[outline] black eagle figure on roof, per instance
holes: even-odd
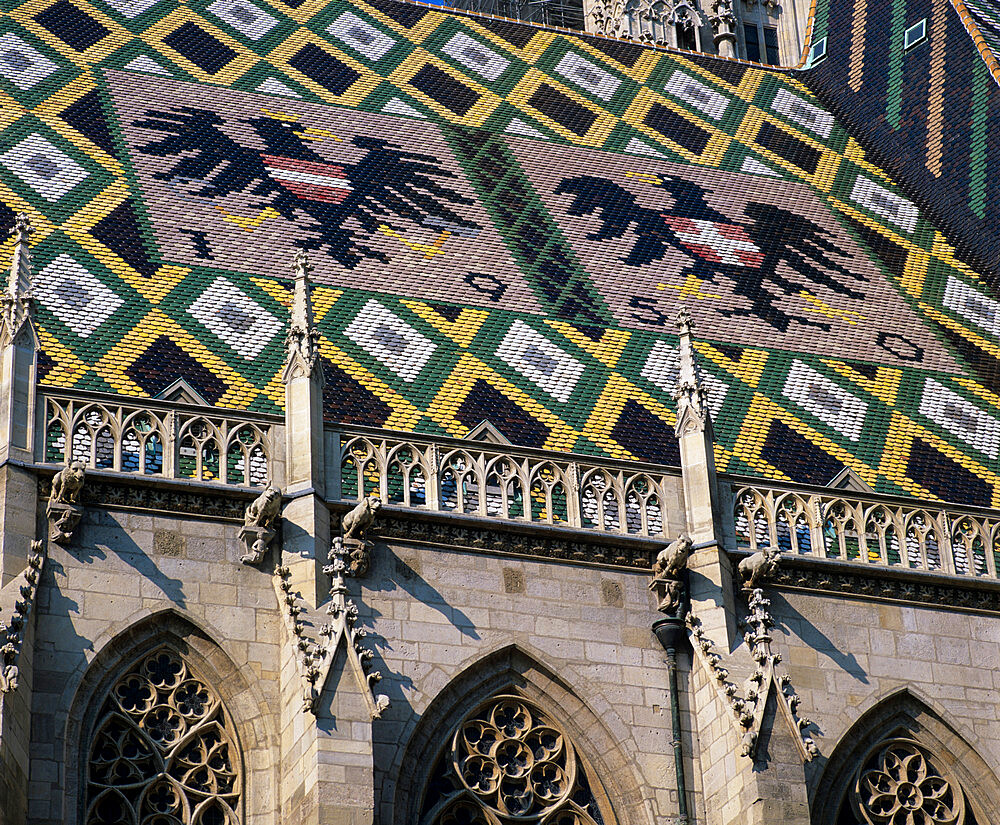
[[[475,203],[446,183],[456,175],[441,167],[438,158],[404,149],[384,139],[358,135],[349,142],[366,153],[357,163],[333,163],[308,145],[313,140],[337,139],[330,131],[305,127],[291,117],[260,116],[241,121],[252,128],[264,146],[262,150],[242,145],[225,131],[226,120],[214,111],[183,106],[162,110],[149,110],[134,126],[165,135],[139,148],[144,154],[177,159],[171,169],[154,174],[155,178],[184,185],[201,184],[192,194],[204,198],[221,198],[237,192],[258,198],[254,207],[268,208],[309,230],[312,237],[302,244],[306,249],[324,249],[343,266],[353,268],[365,257],[388,263],[387,254],[364,243],[352,226],[344,225],[350,219],[369,235],[383,228],[400,233],[408,222],[443,232],[454,232],[470,237],[481,228],[458,213],[454,207]]]
[[[686,179],[658,173],[656,184],[668,194],[673,203],[664,211],[638,205],[634,194],[611,180],[585,175],[562,180],[555,193],[573,196],[567,212],[575,217],[596,214],[601,221],[600,229],[586,237],[593,241],[620,239],[633,232],[637,239],[623,261],[630,266],[640,266],[661,260],[670,248],[681,251],[692,261],[685,273],[711,283],[722,277],[732,281],[734,292],[748,300],[751,306],[720,311],[727,316],[754,316],[785,332],[792,321],[829,331],[829,323],[788,313],[776,303],[781,296],[810,294],[801,278],[851,299],[864,299],[865,294],[848,283],[867,279],[846,266],[835,239],[826,230],[801,215],[768,203],[749,202],[744,211],[749,222],[737,223],[708,204],[705,189]]]

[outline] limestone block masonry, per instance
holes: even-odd
[[[588,465],[588,457],[321,425],[322,393],[307,257],[296,255],[283,421],[161,400],[135,410],[97,393],[52,392],[14,371],[48,421],[63,422],[63,454],[82,463],[74,471],[49,460],[52,428],[39,420],[28,454],[0,465],[0,657],[0,825],[88,825],[165,822],[187,825],[450,825],[454,823],[596,825],[884,824],[888,805],[923,825],[994,825],[1000,815],[1000,583],[988,536],[996,535],[996,512],[799,485],[762,485],[716,473],[711,413],[687,315],[681,313],[677,415],[680,467]],[[204,435],[194,456],[208,467],[219,444],[231,466],[214,477],[181,475],[195,431]],[[162,437],[146,464],[127,465],[129,445],[155,431]],[[74,528],[52,532],[52,501],[74,506]],[[891,513],[859,538],[851,513]],[[106,454],[96,450],[111,421],[124,436]],[[916,780],[899,772],[903,758],[921,766]]]

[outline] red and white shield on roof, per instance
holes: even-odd
[[[737,224],[726,224],[705,220],[684,218],[663,214],[664,220],[676,235],[681,245],[699,257],[713,263],[753,268],[758,268],[762,264],[764,256],[762,251],[752,240],[744,228]]]
[[[269,175],[280,185],[297,196],[309,200],[332,203],[336,204],[342,202],[353,189],[348,180],[343,166],[292,159],[263,153],[261,157]]]

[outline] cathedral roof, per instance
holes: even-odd
[[[280,412],[293,246],[310,248],[329,421],[463,437],[486,421],[513,444],[677,464],[672,388],[677,369],[676,311],[685,304],[694,317],[722,471],[825,484],[849,467],[875,490],[987,505],[998,502],[1000,438],[1000,304],[996,299],[990,166],[996,130],[985,129],[998,89],[964,28],[966,54],[954,47],[964,101],[960,119],[949,97],[952,51],[942,81],[935,39],[922,50],[933,80],[920,91],[897,81],[891,52],[852,63],[850,25],[818,7],[814,36],[828,37],[827,60],[799,73],[484,18],[393,0],[24,0],[3,16],[0,31],[0,222],[30,213],[43,384],[153,397],[182,379],[212,404]],[[854,77],[886,87],[879,112],[863,107]],[[969,139],[954,149],[951,128]],[[937,150],[926,144],[943,127]]]

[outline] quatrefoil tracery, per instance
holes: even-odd
[[[170,650],[163,649],[149,655],[117,681],[109,693],[94,736],[88,768],[86,825],[236,825],[241,783],[236,746],[220,701],[206,684],[189,671],[185,663]]]
[[[432,782],[432,792],[425,805],[425,823],[436,825],[507,825],[511,823],[538,823],[542,825],[598,825],[600,816],[572,744],[541,710],[518,696],[498,696],[478,706],[455,729],[449,750],[439,764]]]
[[[924,749],[912,740],[898,738],[882,742],[869,753],[858,770],[855,780],[855,804],[860,814],[868,825],[965,825],[964,795],[958,784],[941,772]]]

